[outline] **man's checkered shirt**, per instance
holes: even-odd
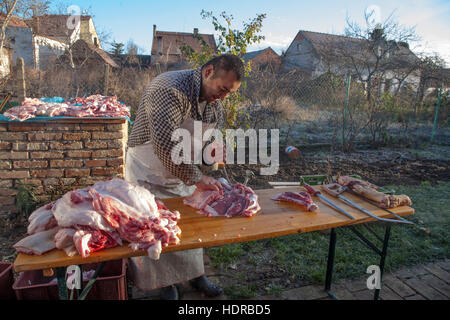
[[[199,96],[202,83],[201,70],[201,69],[166,72],[154,78],[146,88],[137,111],[137,115],[128,140],[128,147],[134,147],[150,141],[159,159],[168,171],[189,186],[198,182],[202,176],[200,169],[195,164],[185,164],[175,165],[171,158],[172,148],[179,143],[171,140],[173,131],[179,128],[184,121],[190,117],[197,121],[209,123],[217,122],[217,128],[224,125],[222,104],[218,101],[206,105],[202,113],[199,107]]]

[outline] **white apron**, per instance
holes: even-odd
[[[145,291],[152,290],[193,279],[198,277],[204,274],[203,249],[201,248],[170,253],[162,254],[159,260],[153,260],[145,256],[130,258],[130,275],[136,287],[141,290]],[[191,195],[196,189],[195,185],[191,186],[187,186],[179,179],[168,172],[155,153],[151,142],[146,143],[132,148],[127,149],[125,168],[125,180],[138,185],[145,187],[159,199],[178,197],[183,197]],[[191,150],[194,150],[193,146],[194,140],[194,121],[191,117],[183,122],[180,128],[187,129],[191,134]],[[205,131],[211,128],[215,127],[216,123],[202,123],[202,136]],[[204,143],[200,140],[201,146]]]

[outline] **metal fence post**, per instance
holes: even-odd
[[[350,87],[351,79],[351,75],[349,75],[347,79],[347,84],[346,97],[344,109],[343,120],[342,139],[342,144],[343,148],[345,144],[345,136],[346,118],[348,110],[349,102]]]
[[[437,124],[438,115],[441,102],[441,98],[443,89],[443,83],[441,83],[441,86],[438,95],[438,99],[436,107],[436,109],[433,126],[432,131],[431,140],[429,141],[433,142],[434,137]]]

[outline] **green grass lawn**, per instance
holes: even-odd
[[[397,194],[407,194],[412,198],[415,214],[407,219],[414,222],[415,226],[403,225],[392,225],[385,272],[391,272],[403,267],[450,258],[449,246],[450,226],[450,182],[444,182],[436,185],[431,185],[427,183],[417,186],[400,186],[390,185],[385,187],[395,190]],[[240,263],[245,259],[250,268],[254,267],[254,272],[258,272],[258,266],[272,264],[287,272],[292,276],[314,283],[324,283],[329,240],[329,236],[316,232],[312,232],[301,235],[296,235],[236,244],[206,249],[213,266],[222,267]],[[358,278],[366,275],[367,266],[379,264],[379,256],[359,241],[354,234],[339,227],[337,231],[337,241],[333,280]],[[252,288],[252,284],[242,283],[241,291],[234,285],[224,291],[234,292],[237,298],[254,297],[257,288]],[[381,249],[382,245],[378,240],[361,225],[356,228],[361,232]],[[383,237],[385,227],[374,223],[370,227]],[[278,287],[273,287],[273,291],[279,291]]]

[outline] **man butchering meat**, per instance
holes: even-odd
[[[195,190],[222,190],[222,186],[216,179],[202,174],[196,164],[183,162],[177,165],[172,158],[172,149],[178,145],[179,141],[172,141],[172,133],[178,129],[184,129],[188,131],[193,142],[198,133],[194,136],[194,127],[198,129],[198,124],[201,120],[201,137],[206,130],[223,126],[223,108],[220,101],[240,87],[244,72],[244,67],[241,59],[233,55],[222,55],[214,58],[198,69],[166,72],[153,79],[144,92],[129,139],[126,157],[125,180],[145,187],[159,199],[190,196]],[[222,294],[222,289],[208,280],[204,274],[203,248],[163,254],[156,261],[144,256],[130,259],[131,272],[136,288],[146,291],[161,288],[161,299],[178,299],[178,292],[175,284],[190,280],[192,286],[210,297]]]

